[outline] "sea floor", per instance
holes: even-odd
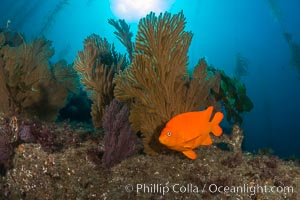
[[[72,128],[68,125],[52,125],[51,129],[60,133],[59,140],[61,144],[59,151],[47,152],[42,149],[40,144],[34,143],[26,143],[20,144],[15,148],[11,166],[0,178],[0,199],[26,199],[30,200],[37,199],[72,199],[76,200],[97,199],[151,199],[155,200],[172,199],[268,199],[275,200],[279,199],[300,200],[300,164],[295,161],[285,161],[271,155],[255,155],[245,152],[235,153],[223,150],[215,146],[200,147],[196,151],[198,155],[198,160],[190,160],[177,152],[152,156],[141,153],[136,154],[109,169],[102,167],[101,160],[103,150],[103,136],[92,135],[81,127]],[[73,137],[70,135],[78,135]]]

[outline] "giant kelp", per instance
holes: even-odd
[[[288,45],[291,52],[291,65],[295,67],[298,71],[300,74],[300,45],[296,42],[293,39],[293,37],[291,33],[285,32],[283,35]]]
[[[45,22],[42,27],[40,33],[41,34],[45,34],[45,32],[49,30],[55,21],[55,19],[58,13],[69,4],[69,0],[60,0],[56,5],[54,9],[45,17]]]
[[[49,58],[54,54],[54,50],[51,46],[51,42],[44,38],[40,38],[27,43],[23,39],[23,43],[15,46],[11,45],[7,42],[0,50],[0,89],[1,93],[0,100],[1,103],[0,108],[0,112],[11,112],[20,114],[24,114],[31,117],[35,116],[45,120],[52,120],[56,119],[58,112],[65,104],[70,91],[76,91],[76,74],[71,67],[67,65],[65,61],[60,61],[52,66],[49,62]]]
[[[105,110],[105,106],[108,105],[113,98],[113,92],[114,86],[113,81],[114,75],[118,70],[122,69],[127,65],[127,61],[123,55],[116,53],[113,45],[109,44],[107,40],[102,38],[97,35],[93,34],[85,39],[84,44],[84,51],[79,51],[74,64],[74,68],[82,78],[80,80],[83,85],[93,103],[91,112],[93,123],[96,128],[100,128],[102,125],[102,118],[104,114]]]
[[[277,20],[277,21],[281,23],[283,20],[284,16],[281,8],[280,7],[280,6],[277,0],[268,0],[268,5],[269,3],[270,10],[273,16],[273,18]]]
[[[237,53],[236,56],[236,65],[234,69],[234,74],[236,79],[240,80],[242,76],[244,76],[248,75],[248,62],[247,58],[242,55],[241,53]]]
[[[215,103],[210,91],[214,88],[217,93],[219,86],[219,75],[212,76],[207,73],[205,60],[201,59],[195,68],[192,77],[186,76],[188,60],[187,52],[192,38],[192,33],[184,30],[185,26],[185,18],[182,12],[173,16],[169,13],[161,14],[157,17],[154,13],[151,13],[144,18],[140,20],[136,39],[134,56],[131,65],[126,69],[115,77],[114,81],[116,85],[114,92],[117,99],[130,104],[130,120],[133,130],[136,132],[140,131],[143,135],[144,150],[148,153],[154,153],[161,150],[162,146],[157,142],[158,135],[166,122],[177,114],[184,112],[198,110],[204,107]]]
[[[16,9],[14,13],[13,11],[13,16],[10,18],[9,18],[12,23],[12,27],[16,28],[20,29],[19,30],[25,26],[29,25],[30,20],[35,17],[35,15],[36,11],[41,9],[41,7],[45,5],[47,2],[45,1],[33,0],[29,2],[25,0],[23,2],[23,4],[19,5],[18,4],[17,11]]]

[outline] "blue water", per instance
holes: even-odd
[[[176,13],[182,9],[187,19],[186,29],[192,31],[194,35],[189,51],[189,68],[193,67],[201,57],[205,57],[210,64],[219,69],[223,69],[229,75],[233,75],[237,53],[241,53],[248,61],[248,75],[241,78],[247,87],[247,92],[254,104],[254,109],[249,113],[244,114],[244,121],[242,125],[245,134],[244,149],[248,151],[257,151],[262,148],[272,148],[275,154],[282,156],[300,156],[300,70],[291,64],[292,51],[283,36],[284,31],[290,33],[293,37],[292,41],[300,45],[300,1],[294,0],[267,0],[255,1],[247,0],[243,1],[237,0],[188,0],[175,0],[169,8],[169,12]],[[116,18],[112,12],[109,0],[56,0],[50,1],[30,0],[17,0],[13,1],[2,0],[0,10],[0,26],[5,27],[8,19],[12,22],[8,26],[25,34],[27,40],[44,35],[47,39],[52,40],[56,53],[52,60],[56,61],[63,58],[67,59],[69,63],[73,62],[78,50],[82,50],[84,38],[94,32],[114,43],[118,51],[125,53],[125,49],[112,34],[114,30],[106,21],[110,18]],[[130,24],[135,34],[137,30],[137,21],[132,20]]]

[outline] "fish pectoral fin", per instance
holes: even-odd
[[[199,139],[199,135],[195,135],[195,136],[188,138],[189,139],[184,138],[185,143],[190,143],[192,141],[197,139],[198,137]]]
[[[197,154],[192,150],[186,150],[188,151],[183,151],[182,153],[189,158],[193,160],[195,160],[197,158]]]
[[[200,144],[203,145],[211,145],[213,143],[210,136],[209,136]]]

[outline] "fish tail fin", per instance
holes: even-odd
[[[222,133],[222,129],[219,125],[219,124],[222,120],[224,116],[223,113],[219,112],[217,112],[214,116],[211,123],[212,123],[212,131],[215,136],[220,136]]]

